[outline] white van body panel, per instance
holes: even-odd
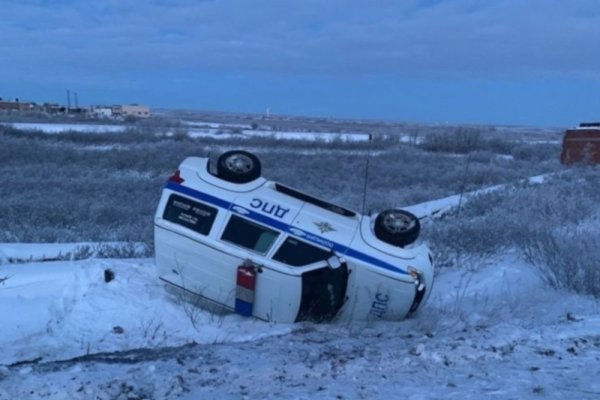
[[[334,318],[340,320],[403,319],[408,315],[416,300],[416,284],[423,284],[427,289],[419,303],[424,303],[429,294],[433,279],[433,265],[426,246],[396,247],[378,240],[373,234],[371,218],[357,213],[342,215],[277,190],[276,183],[259,178],[247,183],[233,183],[222,180],[209,172],[207,158],[189,157],[178,167],[182,183],[168,182],[163,191],[155,216],[155,244],[156,262],[160,278],[168,283],[196,294],[228,310],[234,310],[236,301],[236,274],[239,266],[247,262],[257,267],[256,284],[253,294],[252,315],[263,320],[288,323],[299,320],[302,310],[306,311],[310,296],[327,296],[327,291],[344,289],[344,302]],[[343,263],[345,270],[337,273],[324,260],[301,266],[289,265],[272,257],[286,244],[300,241],[323,253],[337,256]],[[233,219],[263,227],[277,235],[275,240],[259,252],[226,241],[224,233]],[[185,203],[196,204],[211,211],[199,211],[201,215],[212,213],[213,221],[209,232],[205,234],[165,218],[170,196],[176,196]],[[331,277],[336,286],[344,272],[348,275],[343,288],[323,284],[323,277]],[[322,284],[322,293],[310,291]],[[418,271],[419,282],[411,271]]]

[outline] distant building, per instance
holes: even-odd
[[[119,117],[123,115],[122,105],[114,105],[109,108],[111,108],[112,116],[115,117]]]
[[[142,118],[147,118],[151,116],[149,107],[136,104],[132,104],[128,105],[121,105],[121,115],[125,116],[132,116]]]
[[[3,100],[0,97],[0,110],[26,111],[31,110],[35,108],[35,104],[34,103],[26,102],[20,102],[18,98],[13,101],[9,101]]]
[[[91,106],[90,109],[90,114],[93,116],[103,118],[111,118],[113,115],[113,111],[112,107],[108,106]]]
[[[103,105],[95,105],[88,108],[80,107],[74,107],[66,106],[55,103],[46,102],[41,105],[31,102],[22,102],[17,98],[13,100],[7,100],[0,97],[0,111],[42,111],[49,114],[71,114],[81,116],[85,116],[89,115],[94,117],[103,118],[121,118],[129,116],[139,118],[147,118],[151,116],[150,108],[146,106],[136,104],[107,106]]]
[[[66,113],[67,110],[66,107],[60,105],[56,103],[49,103],[47,102],[42,105],[42,109],[47,113],[53,114],[62,113]]]
[[[569,165],[579,163],[600,163],[600,122],[598,123],[583,123],[577,128],[567,130],[564,135],[563,142],[563,146],[561,156],[561,163]]]
[[[81,107],[73,107],[68,109],[68,114],[73,114],[83,116],[87,115],[89,113],[89,109]]]

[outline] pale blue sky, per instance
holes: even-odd
[[[104,0],[28,0],[14,1],[0,0],[0,98],[20,97],[25,100],[66,102],[66,89],[79,93],[80,104],[137,102],[159,107],[250,112],[263,112],[268,106],[273,113],[428,122],[519,124],[546,126],[572,126],[583,120],[600,120],[600,0],[374,0],[301,0],[293,1],[271,0]]]

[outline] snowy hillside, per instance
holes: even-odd
[[[275,325],[234,315],[218,316],[201,311],[164,290],[158,280],[152,259],[59,261],[1,265],[0,272],[6,278],[0,286],[0,313],[4,318],[0,330],[0,399],[196,399],[283,398],[318,399],[393,398],[426,399],[472,398],[559,399],[569,398],[592,399],[600,397],[600,306],[594,299],[551,289],[542,282],[532,267],[509,255],[476,272],[445,268],[438,276],[431,299],[419,315],[402,322],[373,322],[365,325],[331,324]],[[114,271],[114,280],[105,283],[104,270]],[[23,245],[20,259],[27,259],[27,247]]]

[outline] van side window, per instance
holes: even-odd
[[[183,226],[194,231],[204,235],[208,235],[216,217],[217,213],[217,209],[175,194],[172,194],[169,198],[163,215],[163,219]]]
[[[321,260],[326,260],[331,254],[330,252],[314,246],[307,243],[291,237],[288,237],[286,240],[277,251],[273,257],[273,259],[292,266],[301,266],[308,265]]]
[[[255,223],[234,215],[232,215],[226,227],[221,239],[225,241],[230,242],[262,254],[267,253],[269,249],[280,233]]]

